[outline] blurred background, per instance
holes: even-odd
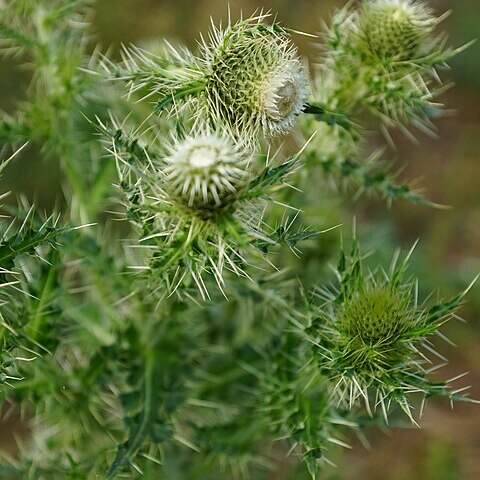
[[[353,204],[352,208],[367,237],[372,237],[377,245],[399,245],[407,249],[420,238],[416,252],[414,270],[422,280],[425,291],[437,288],[445,296],[464,288],[480,271],[480,42],[452,61],[452,70],[444,74],[456,84],[441,98],[449,109],[448,114],[437,122],[439,135],[433,139],[418,133],[418,145],[399,135],[395,137],[398,151],[393,153],[397,166],[403,166],[402,178],[416,180],[430,199],[453,208],[444,210],[434,210],[398,202],[390,208],[383,201],[363,199]],[[372,446],[369,451],[356,442],[354,450],[337,459],[338,468],[325,472],[325,479],[352,480],[480,480],[480,406],[456,404],[453,413],[448,402],[438,400],[430,403],[422,423],[423,429],[397,430],[389,433],[371,432],[367,435]],[[93,32],[103,48],[111,47],[115,51],[121,43],[154,41],[157,37],[165,37],[194,47],[199,31],[207,31],[211,15],[216,22],[227,16],[227,1],[217,0],[98,0]],[[461,347],[456,349],[443,343],[439,349],[450,359],[450,364],[442,370],[442,378],[448,378],[467,371],[471,373],[462,381],[472,385],[472,396],[480,399],[480,284],[475,286],[462,313],[467,323],[451,322],[444,332]],[[317,34],[322,30],[322,22],[330,19],[332,10],[345,3],[337,0],[229,0],[232,16],[237,19],[241,11],[248,16],[259,8],[271,9],[282,23],[294,29]],[[59,173],[53,164],[45,166],[29,158],[20,158],[5,174],[1,181],[1,189],[30,195],[34,190],[36,204],[48,210],[58,195]],[[480,36],[480,0],[431,0],[435,10],[440,13],[452,8],[452,13],[443,26],[450,34],[449,44],[457,46]],[[0,108],[8,112],[13,110],[28,85],[28,75],[13,62],[4,62],[0,66]],[[296,40],[303,54],[314,63],[316,51],[310,38],[298,36]],[[282,480],[282,473],[277,473],[271,479]]]

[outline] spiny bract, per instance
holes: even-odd
[[[437,22],[430,9],[422,3],[409,0],[372,0],[364,4],[360,14],[360,33],[371,53],[382,59],[405,61],[414,58],[421,50],[422,42],[431,32]]]
[[[232,207],[238,194],[246,184],[250,178],[248,167],[251,157],[223,135],[216,133],[207,133],[196,136],[190,136],[180,142],[176,142],[169,147],[170,154],[165,158],[166,166],[163,170],[165,189],[182,205],[205,214]]]
[[[267,136],[288,133],[292,128],[298,115],[302,112],[309,90],[307,73],[297,54],[297,50],[290,44],[286,32],[275,25],[269,26],[262,23],[267,16],[261,15],[230,25],[223,30],[215,27],[210,36],[212,43],[203,45],[203,61],[206,65],[207,77],[205,94],[207,114],[216,120],[227,124],[232,130],[235,137],[241,140],[254,138],[261,130]]]

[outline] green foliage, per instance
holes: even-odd
[[[58,242],[69,229],[59,226],[59,217],[51,217],[44,221],[36,217],[32,208],[25,212],[20,211],[15,212],[22,223],[18,226],[15,219],[5,226],[5,220],[1,226],[0,253],[2,266],[0,273],[2,280],[0,291],[0,345],[0,399],[5,400],[11,388],[15,388],[12,382],[22,380],[22,367],[47,351],[39,342],[48,319],[51,315],[52,301],[51,294],[56,266],[52,266],[48,261],[55,261]],[[36,280],[33,276],[39,272],[40,279]]]
[[[446,49],[431,35],[439,20],[421,4],[408,0],[371,0],[356,10],[350,5],[336,15],[327,38],[327,57],[311,82],[291,40],[294,33],[263,14],[215,27],[196,52],[169,46],[154,52],[134,46],[124,49],[120,63],[95,51],[88,26],[91,1],[0,0],[0,43],[2,53],[30,66],[31,84],[14,115],[1,114],[0,135],[6,150],[29,152],[48,168],[55,161],[61,166],[64,197],[59,213],[40,214],[20,195],[18,208],[3,207],[8,216],[0,224],[0,401],[20,406],[27,432],[13,455],[0,454],[0,477],[18,480],[147,478],[192,479],[267,479],[281,458],[301,459],[307,467],[294,478],[318,478],[334,446],[349,448],[348,438],[370,427],[386,427],[402,409],[413,420],[414,394],[469,401],[447,381],[432,382],[429,356],[440,358],[430,340],[463,303],[468,289],[448,300],[418,302],[417,283],[406,275],[409,257],[386,270],[366,268],[356,238],[348,255],[330,230],[347,219],[348,190],[337,192],[330,179],[393,200],[400,199],[425,206],[434,206],[395,177],[370,150],[365,128],[427,126],[438,109],[431,86],[443,64],[458,51]],[[271,137],[293,131],[309,140],[299,148],[294,142],[272,150]],[[326,265],[341,250],[336,285],[327,289]],[[11,156],[0,168],[9,168]]]

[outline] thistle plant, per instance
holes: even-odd
[[[349,448],[352,434],[363,438],[367,428],[401,426],[400,415],[419,424],[418,399],[442,396],[454,401],[470,401],[466,391],[452,386],[453,381],[432,379],[435,358],[444,361],[433,339],[447,320],[456,317],[470,287],[448,300],[419,300],[417,281],[407,275],[412,252],[385,269],[375,255],[370,270],[357,238],[341,240],[338,225],[350,222],[350,187],[378,194],[388,200],[436,206],[407,184],[397,184],[380,153],[373,153],[365,128],[430,126],[437,109],[439,70],[457,50],[447,49],[434,32],[441,20],[423,3],[411,0],[371,0],[356,8],[350,3],[336,15],[327,35],[326,59],[312,77],[293,43],[297,34],[263,13],[212,27],[196,49],[173,48],[167,40],[153,52],[136,46],[124,47],[120,61],[94,47],[89,23],[93,1],[0,0],[0,52],[30,66],[31,84],[15,112],[0,114],[3,163],[0,170],[13,168],[26,152],[49,171],[58,163],[62,175],[56,205],[39,208],[19,192],[2,209],[0,228],[0,401],[21,411],[22,432],[12,453],[0,453],[0,477],[11,479],[264,479],[277,475],[279,460],[291,470],[291,479],[318,478],[338,447]],[[273,148],[274,140],[290,133],[292,142]],[[326,267],[340,254],[334,280]],[[347,188],[332,188],[332,176]],[[352,243],[349,255],[342,245]]]
[[[448,68],[448,61],[471,44],[456,48],[447,47],[445,34],[436,32],[448,14],[436,16],[431,8],[422,1],[396,0],[368,0],[357,7],[351,2],[335,13],[331,25],[326,27],[322,61],[318,63],[312,95],[304,110],[313,116],[302,121],[302,130],[307,137],[316,131],[315,141],[310,144],[309,161],[342,183],[357,186],[359,192],[374,191],[390,201],[399,197],[418,203],[425,203],[425,199],[409,186],[395,184],[396,173],[380,167],[387,159],[387,151],[383,149],[373,152],[368,148],[367,131],[380,130],[390,147],[394,146],[391,130],[398,129],[410,139],[418,141],[412,129],[431,135],[437,131],[433,120],[442,115],[442,104],[436,99],[451,85],[442,81],[441,72]]]
[[[387,127],[413,124],[418,127],[428,128],[431,124],[430,119],[441,107],[434,100],[443,89],[437,72],[444,68],[448,60],[462,49],[445,48],[444,36],[434,36],[434,30],[446,16],[435,17],[430,8],[421,2],[394,0],[365,1],[358,10],[347,6],[336,14],[328,36],[328,59],[318,87],[319,95],[326,103],[327,108],[338,109],[349,115],[355,114],[363,108],[377,117]],[[347,93],[349,88],[354,88],[354,96]]]

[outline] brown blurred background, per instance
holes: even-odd
[[[439,137],[430,138],[418,133],[419,145],[401,136],[396,136],[398,151],[394,154],[399,166],[405,164],[404,179],[418,179],[428,197],[440,203],[453,206],[451,210],[436,210],[399,203],[389,210],[383,202],[362,200],[354,205],[355,214],[372,230],[371,234],[388,243],[408,247],[419,237],[414,268],[422,280],[425,291],[438,287],[443,295],[447,295],[465,287],[480,270],[480,42],[452,61],[452,70],[444,74],[457,85],[443,96],[443,101],[452,111],[438,122]],[[399,430],[387,434],[369,434],[372,447],[369,452],[359,445],[353,451],[338,459],[338,468],[325,473],[325,479],[361,480],[480,480],[480,406],[457,404],[453,413],[446,401],[430,402],[420,430]],[[99,42],[105,47],[117,48],[122,43],[149,41],[162,36],[194,47],[199,31],[206,32],[211,16],[217,21],[227,16],[227,2],[222,0],[99,0],[94,27]],[[441,371],[443,379],[469,370],[470,374],[464,382],[473,385],[472,396],[480,399],[480,284],[471,291],[468,304],[461,313],[469,323],[452,322],[445,331],[460,347],[456,349],[444,344],[439,348],[452,362]],[[261,2],[250,0],[230,0],[230,8],[235,19],[242,10],[247,16],[259,8],[271,9],[286,26],[315,34],[322,30],[322,19],[329,20],[333,8],[345,3],[337,0],[273,0]],[[16,167],[7,171],[1,186],[17,192],[31,192],[35,185],[39,204],[49,205],[58,193],[51,186],[58,183],[58,172],[52,167],[48,169],[26,159],[20,159]],[[459,45],[480,36],[480,0],[431,0],[438,13],[452,8],[453,12],[443,26],[449,31],[451,45]],[[15,64],[3,62],[0,66],[0,107],[8,111],[14,107],[14,98],[21,99],[28,77],[15,69]],[[297,39],[303,53],[313,61],[315,52],[306,36]]]

